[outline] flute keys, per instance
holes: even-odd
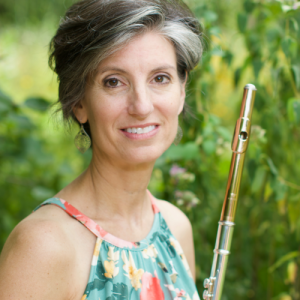
[[[213,294],[211,294],[207,291],[209,290],[204,290],[203,295],[203,299],[206,300],[213,300]]]
[[[204,288],[207,289],[208,288],[210,283],[210,279],[206,278],[203,283]]]
[[[211,278],[206,278],[203,283],[203,285],[206,290],[204,290],[203,295],[203,299],[206,300],[212,300],[213,298],[213,294],[214,286],[216,278],[217,277],[209,277]]]

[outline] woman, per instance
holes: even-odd
[[[86,150],[92,140],[92,160],[87,170],[52,198],[46,201],[16,227],[8,239],[1,256],[0,265],[0,288],[3,299],[181,299],[200,299],[194,284],[195,275],[193,242],[191,225],[185,215],[170,203],[153,198],[147,188],[155,161],[172,143],[177,133],[178,117],[184,106],[186,80],[189,72],[198,63],[201,53],[198,24],[187,8],[175,1],[141,0],[84,0],[73,5],[68,11],[51,43],[50,64],[58,75],[59,83],[59,99],[65,119],[74,118],[82,127],[76,139],[76,144],[81,151]]]

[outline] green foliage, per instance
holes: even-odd
[[[58,20],[63,15],[65,11],[71,4],[75,2],[74,0],[66,0],[62,1],[56,0],[49,1],[27,0],[20,0],[16,1],[2,0],[0,3],[0,14],[1,22],[5,23],[30,24],[34,24],[38,25],[46,18],[52,18]]]
[[[189,0],[189,4],[202,24],[205,50],[201,63],[190,75],[187,91],[187,102],[195,117],[182,117],[180,121],[184,134],[181,144],[177,146],[172,145],[156,162],[149,188],[159,198],[166,199],[181,208],[191,220],[194,232],[197,270],[197,286],[201,295],[203,278],[209,277],[218,222],[224,197],[231,156],[230,144],[234,126],[239,112],[243,86],[251,81],[258,89],[254,110],[250,143],[247,152],[237,212],[235,229],[225,282],[223,299],[257,299],[300,300],[300,293],[300,182],[300,81],[300,2],[286,1],[203,1]],[[0,188],[2,197],[0,204],[0,242],[2,246],[9,233],[18,222],[32,211],[39,202],[55,193],[79,174],[89,162],[90,153],[82,156],[74,149],[71,135],[52,129],[47,120],[49,101],[42,96],[28,96],[21,103],[0,92],[0,161],[1,175]],[[46,11],[51,20],[70,3],[19,1],[21,7],[26,2],[34,24],[40,24],[37,16]],[[12,3],[7,1],[5,20],[23,22]]]
[[[160,171],[159,177],[154,171],[153,182],[158,185],[157,196],[173,202],[186,211],[194,226],[199,292],[202,288],[202,280],[209,275],[217,225],[224,195],[230,160],[230,144],[231,138],[224,124],[229,123],[215,99],[219,97],[217,85],[230,84],[232,101],[230,118],[232,127],[238,115],[242,93],[242,86],[249,81],[256,85],[258,89],[254,111],[251,137],[245,165],[231,255],[228,267],[223,299],[299,299],[300,281],[300,262],[299,258],[300,224],[300,153],[298,149],[300,140],[299,115],[299,81],[300,45],[299,31],[300,11],[277,1],[262,2],[245,1],[243,7],[235,13],[236,22],[235,26],[245,46],[236,47],[229,44],[226,48],[226,37],[220,36],[229,21],[219,19],[222,13],[226,15],[228,11],[220,6],[217,10],[214,1],[195,8],[195,12],[202,22],[205,32],[206,51],[201,65],[192,75],[190,79],[188,101],[197,119],[183,120],[184,136],[181,146],[177,151],[172,147],[165,153],[157,166]],[[186,184],[184,190],[181,183],[169,174],[175,164],[183,178],[182,168],[189,174],[194,174],[195,180]],[[189,193],[199,198],[194,208],[190,201],[182,200],[184,193]],[[209,12],[212,6],[218,13],[213,19]],[[187,150],[187,145],[196,154],[193,158]],[[214,111],[214,116],[209,106],[209,102]],[[220,116],[225,118],[221,123]],[[235,27],[229,28],[234,31]]]
[[[0,92],[0,116],[1,120],[0,135],[0,166],[1,170],[0,181],[1,198],[0,207],[0,212],[2,216],[0,220],[0,242],[2,247],[8,235],[17,223],[31,213],[34,207],[43,200],[52,196],[65,185],[69,181],[73,179],[73,174],[83,169],[84,165],[81,159],[70,151],[72,144],[70,137],[58,132],[53,132],[42,125],[49,127],[48,121],[45,122],[46,117],[45,110],[49,105],[48,101],[40,98],[29,98],[22,104],[18,105],[8,96]],[[60,149],[64,150],[63,154]],[[87,154],[86,159],[90,156]]]

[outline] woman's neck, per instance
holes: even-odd
[[[117,166],[111,162],[98,160],[93,158],[87,170],[83,173],[69,185],[60,192],[56,196],[64,199],[95,221],[105,222],[107,220],[122,220],[129,223],[140,223],[142,218],[146,215],[153,214],[150,200],[147,192],[147,188],[151,175],[154,163],[145,164],[138,166]]]

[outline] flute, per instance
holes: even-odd
[[[256,88],[253,84],[248,84],[244,87],[244,91],[240,114],[236,124],[231,147],[233,152],[231,162],[226,192],[218,227],[213,260],[210,276],[211,277],[204,280],[204,286],[203,299],[208,300],[221,300],[222,291],[224,282],[228,258],[230,251],[231,244],[234,226],[235,225],[234,221],[238,199],[239,192],[245,156],[250,136],[251,123],[251,119],[255,97]]]

